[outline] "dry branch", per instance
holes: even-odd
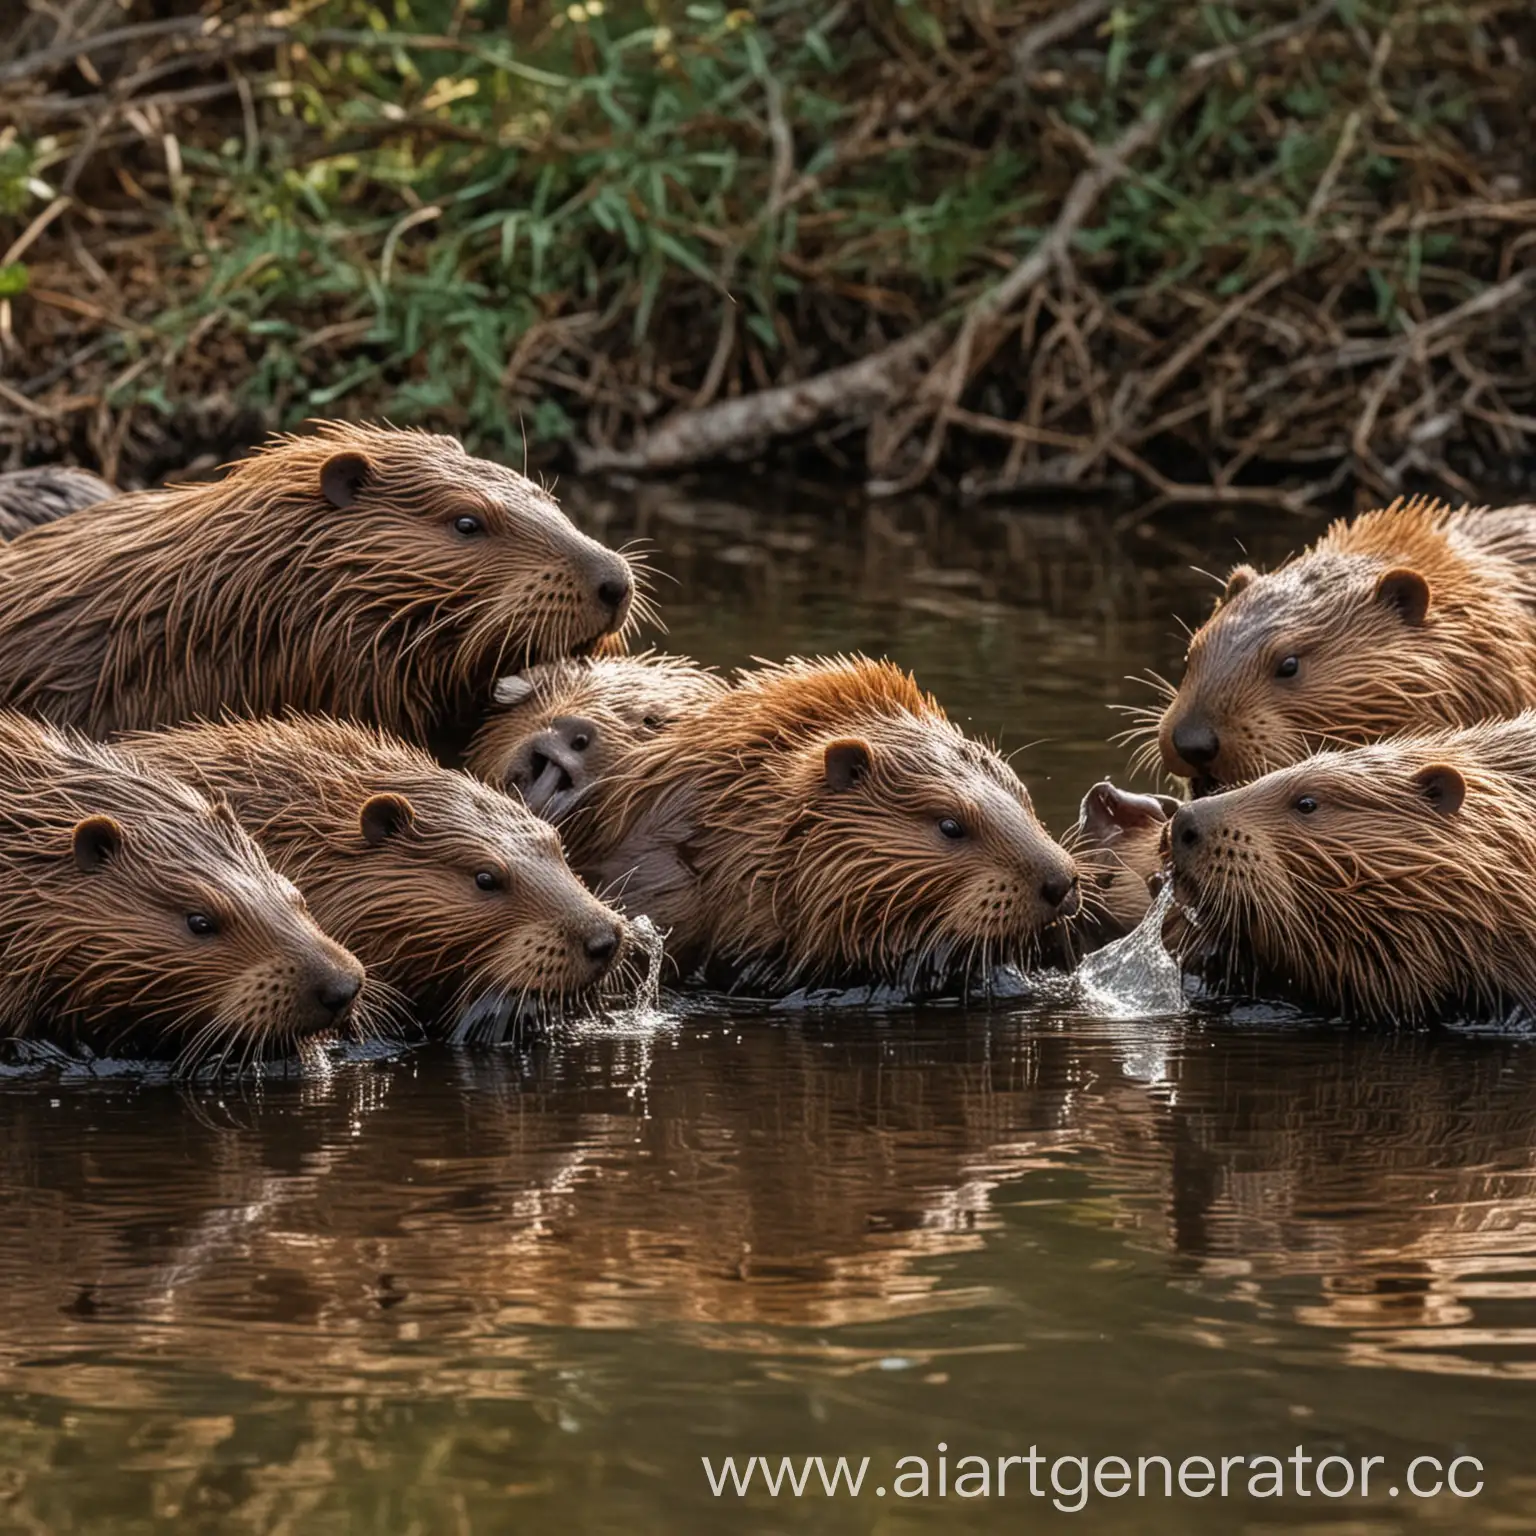
[[[981,334],[1004,319],[1036,286],[1069,258],[1072,243],[1109,187],[1130,170],[1130,161],[1156,140],[1170,116],[1188,106],[1212,74],[1243,57],[1314,28],[1333,11],[1335,0],[1324,0],[1300,18],[1195,57],[1173,96],[1153,100],[1113,142],[1092,151],[1089,163],[1070,185],[1055,221],[1040,242],[1007,275],[968,304],[957,323],[939,319],[872,355],[810,379],[673,415],[629,449],[578,448],[578,468],[585,472],[650,472],[674,470],[712,459],[739,457],[759,451],[777,438],[801,433],[830,421],[864,420],[906,394],[955,328],[957,333],[948,354],[919,384],[920,400],[907,420],[888,436],[876,476],[894,456],[918,418],[937,413],[941,423],[917,464],[898,480],[875,478],[869,487],[875,495],[910,489],[930,474],[939,454],[943,412],[954,405],[970,377]],[[1077,25],[1098,13],[1092,4],[1071,7]]]

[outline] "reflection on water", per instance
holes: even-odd
[[[713,1500],[700,1455],[870,1455],[880,1467],[943,1443],[973,1454],[1287,1454],[1297,1444],[1394,1460],[1471,1450],[1490,1468],[1478,1501],[1275,1506],[1093,1502],[1077,1522],[1101,1530],[1204,1530],[1369,1515],[1373,1528],[1528,1529],[1536,1514],[1525,1462],[1536,1365],[1536,1054],[1520,1041],[1344,1033],[1306,1024],[1141,1014],[1064,983],[1045,997],[983,1012],[797,1013],[694,998],[522,1049],[431,1051],[238,1090],[29,1080],[0,1084],[0,1531],[492,1531],[553,1526],[614,1531],[1018,1529],[1040,1513],[1026,1502]],[[867,520],[820,501],[767,521],[718,503],[647,489],[640,508],[588,508],[614,538],[643,531],[684,586],[668,604],[674,645],[715,661],[858,646],[912,663],[952,709],[1014,745],[1044,739],[1019,760],[1054,827],[1071,821],[1079,793],[1122,759],[1102,744],[1131,670],[1169,666],[1179,650],[1170,613],[1196,617],[1210,588],[1185,567],[1226,562],[1231,531],[1207,527],[1119,539],[1095,517],[882,509]],[[1244,530],[1261,556],[1290,533]]]

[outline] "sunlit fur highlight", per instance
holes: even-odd
[[[217,481],[129,495],[39,528],[0,548],[0,702],[96,733],[173,724],[229,709],[251,714],[293,708],[371,720],[420,742],[470,723],[484,706],[496,677],[520,664],[567,654],[599,640],[615,619],[594,596],[599,580],[629,571],[626,561],[578,532],[545,492],[509,468],[469,457],[454,438],[330,422],[305,435],[276,438]],[[340,452],[362,454],[373,470],[350,507],[333,507],[320,488],[326,462]],[[452,525],[463,514],[482,518],[488,533],[465,539]]]
[[[682,714],[721,696],[728,684],[688,658],[646,652],[635,656],[562,661],[529,668],[516,681],[530,689],[526,699],[491,711],[466,752],[466,767],[496,787],[517,795],[529,788],[540,761],[549,761],[562,780],[559,791],[536,797],[536,813],[555,823],[561,822],[593,785],[608,775],[625,752],[671,727]],[[577,753],[570,750],[570,730],[562,730],[560,722],[580,718],[585,746]]]
[[[365,1033],[371,1024],[365,1009],[333,1017],[313,1009],[312,989],[332,978],[362,979],[359,962],[318,928],[293,883],[276,872],[223,806],[126,753],[0,710],[0,1033],[174,1059],[187,1069],[289,1056],[339,1026]],[[81,870],[73,854],[73,832],[78,823],[105,816],[121,829],[121,847],[97,869]],[[220,926],[216,935],[197,937],[187,927],[188,913],[202,913]]]
[[[1285,995],[1352,1018],[1410,1023],[1458,1013],[1502,1018],[1510,1009],[1536,1007],[1536,712],[1515,718],[1321,754],[1190,806],[1201,839],[1193,849],[1182,846],[1177,821],[1172,836],[1175,897],[1189,921],[1179,944],[1187,964],[1225,987]],[[1453,813],[1436,809],[1413,782],[1416,773],[1444,763],[1458,770],[1466,784],[1465,800]],[[1295,806],[1302,795],[1315,796],[1319,809],[1305,816]]]
[[[463,773],[442,768],[419,750],[372,728],[320,718],[297,717],[205,724],[131,738],[133,746],[167,769],[225,797],[275,865],[298,884],[321,921],[355,950],[376,976],[431,1022],[451,1025],[462,1011],[487,997],[506,999],[553,1017],[622,975],[624,920],[596,899],[569,869],[555,831],[519,804]],[[410,824],[375,844],[363,835],[361,812],[366,802],[380,794],[404,796],[415,815]],[[584,952],[584,941],[597,930],[619,933],[621,951],[600,967]],[[474,882],[481,869],[499,875],[503,889],[485,893]]]
[[[1386,735],[1509,715],[1536,703],[1536,507],[1450,510],[1440,503],[1415,498],[1333,525],[1318,543],[1265,576],[1239,566],[1224,598],[1190,642],[1184,678],[1158,720],[1157,741],[1163,764],[1172,774],[1190,776],[1173,743],[1174,727],[1198,722],[1217,732],[1221,754],[1197,776],[1215,787],[1242,782],[1322,747],[1364,743]],[[1412,624],[1377,594],[1377,582],[1387,571],[1415,571],[1429,583],[1430,603],[1423,621]],[[1301,670],[1291,679],[1276,677],[1278,663],[1294,654]]]
[[[992,963],[1028,960],[1045,925],[1059,915],[1039,893],[1045,879],[1074,879],[1072,861],[1038,823],[1025,788],[995,751],[965,736],[907,673],[886,662],[841,657],[823,661],[796,660],[743,673],[729,692],[683,716],[662,736],[638,744],[565,825],[574,865],[633,914],[643,912],[668,931],[668,953],[682,974],[702,965],[707,975],[767,992],[801,984],[844,985],[872,981],[915,988],[987,973]],[[853,738],[868,743],[871,770],[850,787],[835,790],[826,779],[826,747]],[[970,832],[961,842],[947,841],[936,828],[945,815],[957,817]]]
[[[47,523],[116,496],[116,488],[88,471],[68,466],[46,465],[0,473],[0,538],[12,539],[34,527]]]

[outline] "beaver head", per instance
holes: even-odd
[[[0,1011],[15,1032],[56,1032],[99,1048],[175,1055],[186,1065],[232,1061],[243,1064],[285,1054],[306,1039],[361,1024],[353,1006],[363,982],[363,966],[318,927],[293,883],[277,874],[226,807],[119,751],[0,713],[0,935],[7,972],[0,986]]]
[[[454,731],[477,711],[506,670],[587,650],[625,626],[641,606],[630,561],[580,533],[543,489],[509,468],[470,456],[454,438],[330,422],[309,435],[277,438],[215,482],[128,495],[34,530],[0,549],[0,578],[26,597],[0,613],[0,697],[59,721],[101,732],[172,724],[233,709],[252,714],[292,708],[370,719],[421,741]]]
[[[584,887],[567,865],[556,831],[517,803],[464,774],[442,768],[420,751],[368,728],[314,717],[203,725],[135,737],[133,743],[165,766],[223,794],[277,866],[299,884],[320,920],[362,956],[373,977],[427,1017],[450,1020],[483,998],[503,998],[542,1012],[579,998],[612,976],[625,956],[628,926]]]
[[[1267,575],[1245,565],[1234,570],[1213,616],[1192,636],[1184,677],[1158,723],[1158,746],[1167,771],[1190,780],[1196,795],[1248,780],[1324,746],[1363,743],[1397,731],[1463,723],[1517,710],[1536,700],[1532,623],[1519,595],[1526,581],[1496,546],[1478,548],[1479,514],[1453,514],[1437,503],[1412,500],[1334,526],[1317,545]]]
[[[1536,715],[1516,721],[1322,754],[1180,808],[1170,828],[1174,892],[1186,920],[1180,947],[1193,966],[1221,979],[1286,993],[1324,1009],[1376,1019],[1416,1021],[1459,1003],[1536,1003],[1536,894],[1527,878],[1500,879],[1499,870],[1524,871],[1536,860]]]
[[[1119,789],[1107,780],[1094,785],[1082,799],[1078,826],[1067,842],[1081,872],[1084,925],[1096,943],[1125,935],[1140,924],[1162,884],[1164,860],[1161,845],[1169,822],[1181,803],[1168,795],[1134,793]]]
[[[965,736],[907,674],[889,664],[856,657],[768,666],[743,675],[735,687],[681,717],[663,737],[637,745],[569,822],[573,864],[616,891],[623,904],[669,928],[668,950],[683,968],[697,962],[764,988],[877,980],[912,986],[1029,955],[1042,928],[1077,911],[1078,885],[1074,861],[1044,832],[1023,785],[995,752]]]
[[[466,767],[488,782],[522,798],[537,815],[557,825],[630,747],[668,728],[682,712],[723,693],[726,683],[690,660],[648,652],[635,656],[551,663],[500,679],[493,692],[497,709],[476,734],[466,754]]]

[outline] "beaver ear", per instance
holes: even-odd
[[[1464,802],[1466,791],[1466,780],[1458,769],[1448,764],[1435,764],[1422,769],[1414,775],[1413,782],[1416,790],[1438,813],[1449,816],[1455,814]]]
[[[850,789],[868,773],[871,763],[871,749],[865,741],[855,738],[846,738],[827,743],[824,754],[824,770],[827,783],[835,791],[841,792]]]
[[[1086,830],[1101,835],[1112,828],[1124,831],[1161,823],[1177,810],[1179,804],[1170,797],[1139,794],[1120,790],[1107,780],[1094,785],[1084,798],[1080,810],[1080,825]]]
[[[358,493],[367,482],[372,472],[371,465],[364,454],[354,451],[343,451],[332,455],[321,468],[320,487],[325,498],[333,507],[344,509],[354,505]]]
[[[523,703],[534,694],[534,684],[526,678],[516,673],[498,679],[493,688],[493,701],[497,706],[514,707]]]
[[[1428,582],[1419,572],[1410,569],[1400,568],[1384,572],[1377,582],[1376,593],[1378,600],[1395,609],[1407,624],[1416,626],[1423,621],[1430,605],[1430,590]]]
[[[83,873],[94,873],[109,863],[120,853],[124,837],[122,826],[109,816],[99,815],[83,819],[74,827],[72,835],[73,854],[77,866]]]
[[[377,846],[411,827],[414,821],[414,810],[408,799],[396,793],[383,793],[372,796],[362,807],[360,813],[360,829],[365,840],[369,845]]]
[[[1257,575],[1256,569],[1248,565],[1242,565],[1235,568],[1230,574],[1223,591],[1221,601],[1229,601],[1250,585]]]
[[[1119,818],[1116,812],[1116,803],[1120,793],[1108,780],[1093,785],[1083,798],[1080,807],[1080,826],[1086,832],[1101,836],[1110,829],[1119,826]]]

